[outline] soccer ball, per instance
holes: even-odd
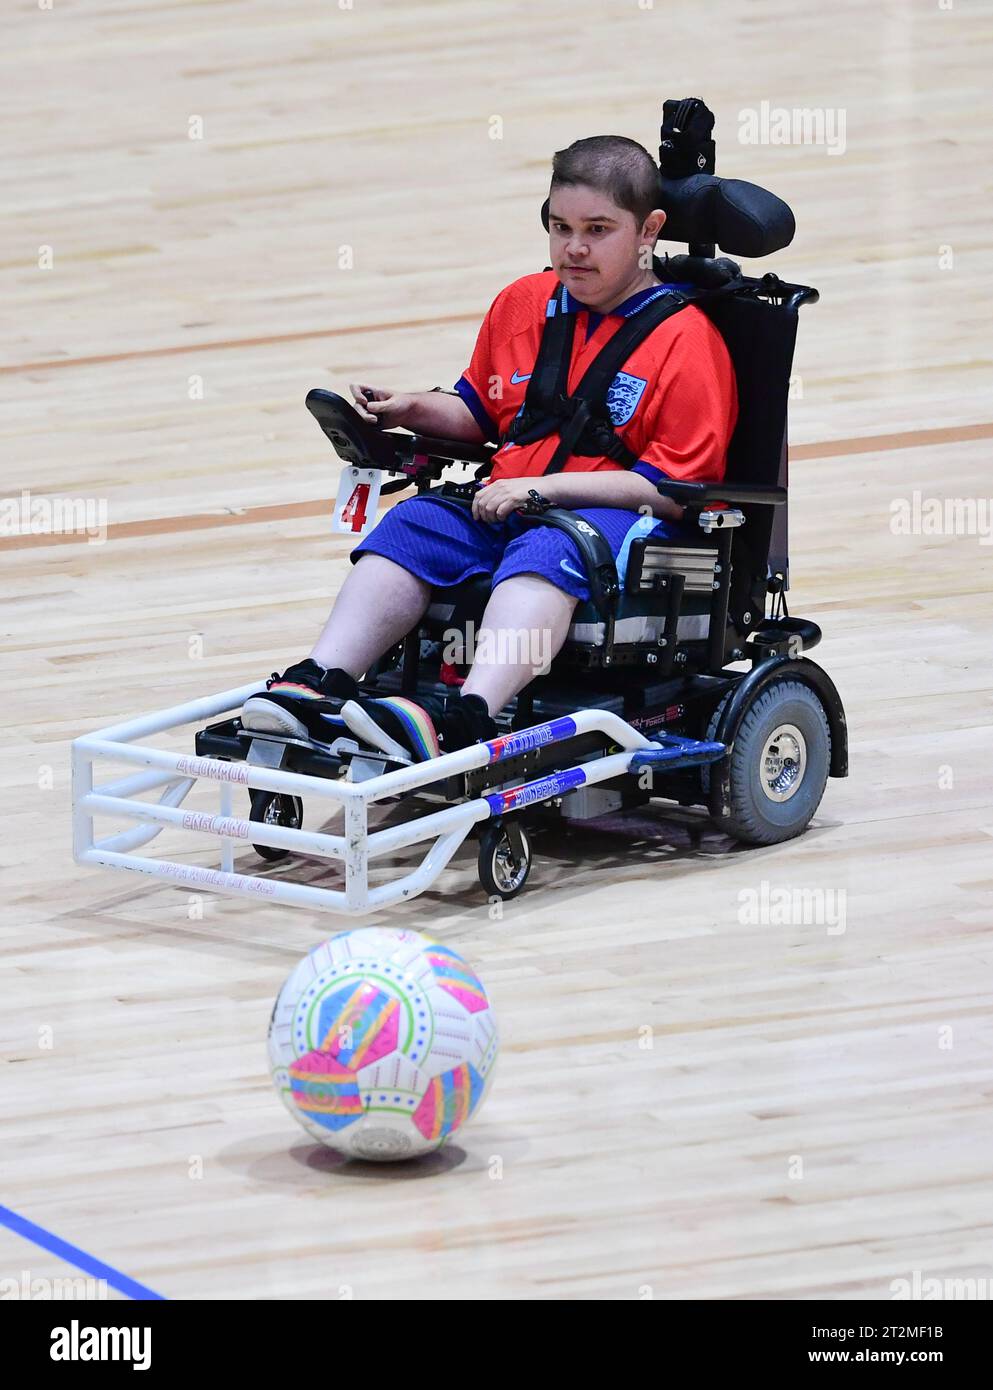
[[[269,1052],[273,1082],[291,1114],[314,1139],[349,1157],[387,1161],[410,1158],[438,1149],[478,1111],[492,1080],[498,1045],[495,1017],[482,983],[458,953],[418,933],[402,929],[366,928],[341,933],[317,947],[295,967],[278,996],[269,1026]]]

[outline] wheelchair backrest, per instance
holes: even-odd
[[[662,239],[688,242],[689,257],[678,257],[681,279],[688,267],[697,267],[693,280],[707,288],[741,273],[734,261],[714,260],[718,248],[729,256],[764,257],[789,245],[796,230],[792,211],[783,201],[758,185],[716,176],[715,116],[699,97],[665,101],[659,151],[660,205],[666,213]],[[740,290],[703,307],[723,336],[737,376],[739,418],[728,450],[727,481],[787,487],[787,410],[799,305],[805,301],[816,302],[817,292],[807,287],[785,285],[772,274],[760,279],[742,277]],[[777,507],[742,505],[746,524],[734,532],[731,557],[733,572],[729,609],[733,624],[746,612],[763,612],[768,581],[788,588],[788,504]]]
[[[741,293],[716,302],[709,313],[727,345],[735,371],[738,393],[738,420],[728,450],[727,481],[787,488],[787,412],[798,312],[791,299],[761,298],[759,293]],[[746,524],[735,532],[732,547],[733,576],[729,608],[733,619],[747,611],[763,613],[768,578],[781,574],[784,588],[788,580],[788,503],[780,507],[741,505]]]

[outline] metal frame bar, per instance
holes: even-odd
[[[658,746],[613,712],[589,709],[355,784],[241,762],[168,752],[136,741],[236,710],[263,688],[257,682],[82,736],[72,744],[74,857],[77,862],[141,873],[193,888],[358,915],[416,896],[437,878],[478,822],[559,797],[575,787],[608,780],[629,771],[633,751]],[[446,778],[514,758],[529,750],[593,732],[603,733],[608,742],[624,750],[451,805],[432,814],[369,833],[368,809],[382,800],[439,783]],[[317,797],[345,811],[344,835],[257,823],[232,814],[232,786]],[[334,890],[234,871],[234,847],[238,841],[269,845],[344,864],[345,888]],[[221,840],[218,869],[134,854],[167,827]],[[369,889],[369,861],[423,841],[431,842],[421,863],[389,883]],[[183,810],[181,805],[197,780],[218,785],[218,814]],[[142,770],[96,785],[94,766],[124,762]],[[95,816],[129,819],[137,824],[101,838],[94,837]],[[141,794],[162,789],[158,800],[141,800]]]

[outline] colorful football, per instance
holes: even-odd
[[[383,928],[361,928],[337,935],[311,951],[292,972],[278,996],[269,1027],[269,1055],[274,1084],[292,1115],[314,1139],[349,1157],[386,1161],[416,1157],[439,1148],[478,1111],[492,1080],[498,1045],[494,1013],[481,981],[458,953],[417,932]]]

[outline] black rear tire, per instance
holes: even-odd
[[[745,844],[770,846],[802,834],[820,805],[831,766],[831,736],[829,722],[820,698],[808,685],[786,678],[767,687],[746,709],[733,742],[730,764],[730,814],[714,821],[722,831]],[[710,738],[725,704],[722,700],[711,721]]]

